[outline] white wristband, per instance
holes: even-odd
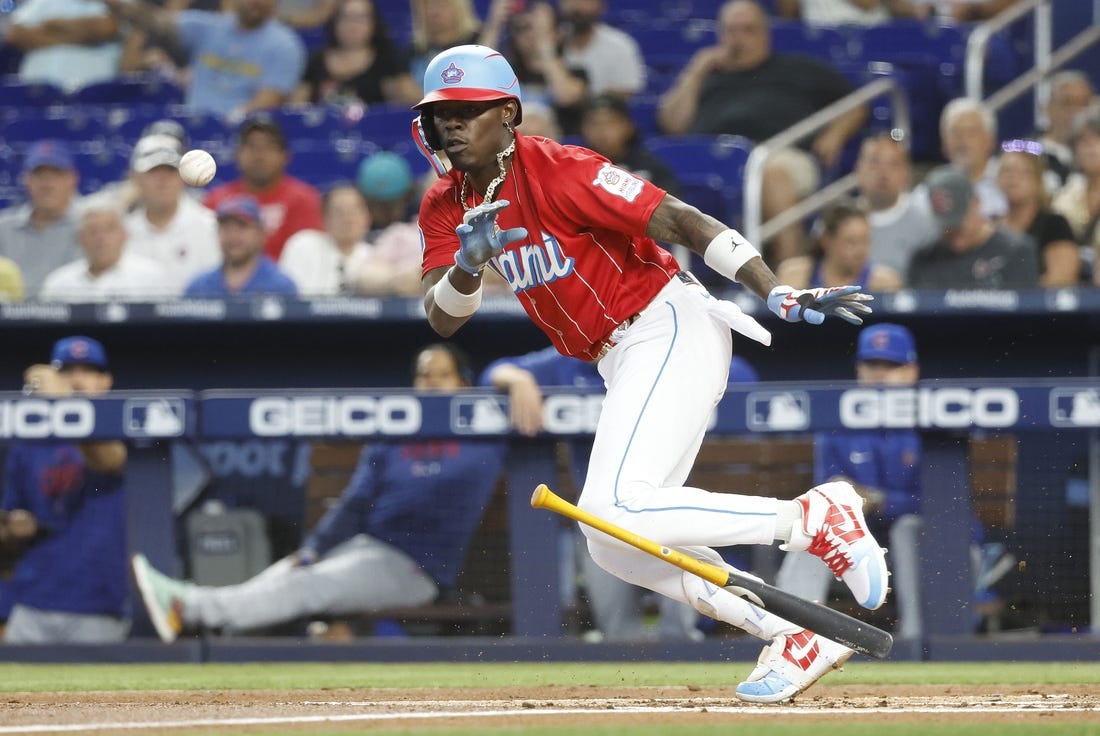
[[[733,229],[728,229],[715,236],[704,251],[704,261],[707,266],[733,281],[737,281],[736,275],[743,265],[754,257],[759,257],[760,253],[740,233]]]
[[[482,299],[482,288],[480,283],[475,291],[471,294],[463,294],[454,287],[450,280],[448,271],[433,287],[433,300],[435,305],[448,314],[454,317],[467,317],[474,314],[480,306]]]

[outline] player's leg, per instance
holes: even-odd
[[[786,553],[776,575],[776,587],[795,594],[805,599],[825,604],[828,600],[828,593],[831,582],[834,578],[829,569],[819,558],[803,551]]]

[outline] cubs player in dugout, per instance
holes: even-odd
[[[712,547],[781,541],[786,549],[807,550],[823,559],[865,608],[876,609],[885,601],[888,575],[884,552],[865,527],[861,498],[847,482],[823,483],[791,501],[711,492],[683,486],[701,444],[711,411],[725,392],[732,351],[732,330],[767,345],[771,334],[731,302],[715,299],[656,242],[680,243],[701,254],[710,268],[754,291],[783,321],[819,324],[830,314],[858,325],[871,310],[859,286],[798,290],[780,284],[752,245],[736,231],[589,150],[517,132],[522,116],[521,88],[506,58],[488,47],[467,44],[442,51],[427,67],[414,138],[441,175],[423,198],[419,214],[423,251],[422,276],[428,322],[440,336],[451,336],[475,314],[481,301],[482,272],[489,267],[508,283],[528,314],[562,354],[596,362],[607,389],[579,507],[661,544],[728,568]],[[852,650],[787,622],[735,594],[585,527],[589,551],[597,564],[622,579],[680,601],[770,642],[752,673],[735,690],[740,699],[755,702],[784,702],[851,657]]]

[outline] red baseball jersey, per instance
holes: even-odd
[[[592,360],[615,327],[644,308],[680,269],[670,253],[645,235],[650,217],[667,192],[587,149],[561,145],[548,139],[518,135],[513,164],[494,199],[510,201],[510,205],[498,213],[499,228],[526,227],[529,237],[509,246],[488,264],[507,281],[529,315],[562,354]],[[422,273],[453,264],[459,242],[455,231],[465,213],[460,201],[461,173],[453,170],[430,187],[421,204],[419,218],[423,250]],[[471,190],[466,204],[472,208],[482,200]]]
[[[229,182],[210,191],[204,201],[204,205],[213,210],[224,200],[237,195],[248,194],[254,197],[260,206],[264,228],[267,235],[265,242],[265,253],[274,261],[278,261],[287,239],[298,231],[306,229],[325,231],[322,211],[321,196],[317,189],[308,183],[285,174],[278,182],[266,190],[258,191],[247,189],[241,179]]]

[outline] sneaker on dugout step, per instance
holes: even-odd
[[[757,703],[778,703],[788,701],[808,688],[832,669],[839,669],[854,652],[849,648],[821,637],[806,629],[794,634],[777,637],[772,643],[764,647],[756,667],[747,680],[737,686],[735,693],[740,700]]]
[[[132,556],[131,564],[135,581],[150,619],[160,639],[165,643],[172,643],[181,632],[183,628],[181,615],[182,599],[190,584],[179,581],[161,573],[153,568],[145,556],[139,553]]]
[[[783,549],[804,550],[822,559],[836,577],[846,584],[862,607],[875,610],[885,602],[889,575],[885,560],[885,550],[881,548],[867,529],[862,510],[863,500],[849,482],[837,481],[816,486],[795,499],[802,507],[803,517],[801,524],[795,524],[791,540]]]

